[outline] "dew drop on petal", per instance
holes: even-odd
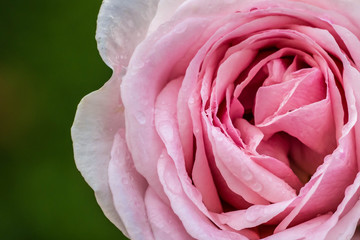
[[[188,103],[192,105],[193,103],[194,105],[195,99],[193,97],[190,97]]]
[[[172,172],[167,171],[163,174],[165,174],[165,183],[167,187],[172,193],[177,195],[181,193],[182,190],[181,187],[178,182],[179,180],[175,178],[177,178],[179,177],[170,173]]]
[[[136,113],[135,117],[138,122],[143,125],[144,124],[146,123],[146,119],[145,114],[141,111],[140,111]]]
[[[171,124],[167,123],[161,123],[159,127],[159,132],[160,134],[166,142],[169,142],[173,140],[174,134],[173,129]]]
[[[183,24],[182,25],[177,27],[174,31],[176,33],[181,34],[179,33],[184,33],[187,29],[187,25]]]
[[[263,213],[262,208],[263,207],[257,206],[253,206],[251,207],[246,210],[245,217],[247,221],[252,222],[253,222],[259,219],[262,213]]]
[[[145,65],[146,64],[142,61],[137,61],[139,62],[135,62],[133,66],[134,69],[137,70],[138,70],[144,67]]]
[[[260,192],[263,188],[263,186],[259,183],[255,183],[251,185],[251,189],[256,192]]]
[[[247,168],[243,167],[241,170],[241,174],[242,178],[246,181],[251,181],[249,180],[253,179],[253,175],[252,174]]]

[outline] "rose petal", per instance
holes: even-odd
[[[360,199],[351,210],[345,216],[341,218],[334,228],[330,231],[326,237],[326,239],[332,240],[343,239],[349,239],[353,236],[356,229],[358,225],[358,222],[360,218]],[[357,221],[354,220],[357,219]]]
[[[359,201],[360,191],[360,174],[358,173],[356,178],[353,184],[348,187],[345,191],[345,196],[344,198],[337,208],[336,212],[323,224],[316,229],[310,236],[314,239],[327,239],[331,237],[335,239],[350,239],[350,237],[346,238],[347,237],[340,237],[343,232],[346,236],[346,231],[343,229],[349,229],[351,232],[351,228],[347,228],[348,227],[341,225],[345,222],[349,221],[349,216],[351,220],[356,225],[357,221],[353,221],[360,218],[360,216],[351,216],[355,213],[360,214],[360,209],[356,210],[356,205],[357,205]],[[354,226],[348,222],[346,225],[349,227]],[[340,232],[336,231],[340,230]]]
[[[257,127],[260,128],[267,137],[272,136],[275,132],[283,131],[295,137],[308,147],[319,153],[328,153],[335,148],[336,144],[335,132],[334,129],[335,129],[332,112],[331,103],[329,99],[326,99],[321,101],[308,105],[283,115],[274,117],[271,121],[264,123],[258,124]],[[316,111],[316,115],[312,114]]]
[[[164,142],[169,155],[178,163],[174,164],[179,168],[184,164],[178,161],[184,160],[180,141],[178,141],[179,137],[176,115],[176,110],[177,94],[178,94],[182,79],[178,79],[169,83],[162,91],[157,98],[156,103],[155,123],[157,131]],[[202,195],[203,202],[210,211],[219,212],[222,210],[220,200],[217,193],[204,153],[197,150],[195,160],[193,171],[193,180],[196,187]],[[178,172],[182,175],[184,169],[180,168]],[[200,146],[199,150],[204,149]]]
[[[289,215],[285,217],[275,230],[277,232],[284,230],[290,223],[297,224],[312,218],[319,214],[325,213],[329,211],[334,211],[343,198],[345,188],[351,184],[354,180],[357,172],[356,157],[354,146],[354,137],[351,133],[344,136],[340,141],[339,146],[332,155],[327,156],[322,167],[321,165],[322,170],[318,169],[308,184],[315,182],[307,192],[301,191],[299,195],[301,200],[292,211]],[[330,199],[329,196],[333,196]]]
[[[289,111],[292,111],[303,106],[319,101],[325,98],[326,93],[324,80],[320,71],[314,67],[310,69],[303,69],[286,76],[291,79],[286,81],[285,82],[269,86],[260,87],[256,95],[254,115],[256,125],[262,122],[272,115],[278,115],[283,114]]]
[[[295,190],[282,180],[277,177],[252,161],[249,156],[232,143],[216,128],[208,124],[209,138],[212,144],[213,149],[217,165],[221,167],[220,162],[226,167],[219,168],[220,171],[224,170],[225,168],[235,176],[239,183],[243,183],[244,184],[265,199],[271,202],[277,202],[291,199],[296,196]],[[241,196],[246,199],[248,196]]]
[[[355,0],[329,0],[325,2],[321,0],[295,0],[300,1],[312,4],[310,5],[313,9],[314,16],[318,16],[319,18],[326,19],[330,22],[335,22],[343,26],[346,26],[350,31],[354,33],[358,36],[360,36],[359,32],[360,26],[360,17],[357,10],[360,8],[359,2]],[[316,8],[312,7],[313,5],[319,6],[321,8]],[[329,13],[328,9],[333,11],[330,12]]]
[[[97,22],[96,38],[100,54],[105,63],[111,68],[113,69],[118,66],[127,66],[129,60],[135,48],[138,44],[146,35],[149,24],[156,12],[158,0],[127,0],[123,1],[113,0],[104,0],[100,9]]]
[[[188,233],[194,238],[203,240],[208,239],[231,240],[247,240],[247,238],[242,236],[241,235],[230,231],[218,229],[194,204],[185,193],[178,177],[178,174],[173,162],[167,154],[163,151],[158,162],[158,173],[166,194],[169,198],[172,208],[175,213],[179,217]]]
[[[189,105],[190,110],[194,128],[194,134],[196,141],[196,151],[194,167],[192,173],[192,179],[195,185],[199,190],[202,194],[204,203],[205,203],[210,211],[219,213],[223,211],[221,203],[219,197],[209,165],[208,159],[206,153],[204,141],[203,136],[203,127],[201,121],[200,109],[201,105],[200,97],[199,95],[196,99],[193,95],[194,102]]]
[[[148,34],[150,34],[156,30],[162,24],[170,20],[171,18],[179,7],[185,0],[160,0],[158,4],[158,6],[156,14],[150,25]]]
[[[164,85],[170,81],[173,68],[181,62],[182,67],[188,66],[188,60],[184,61],[183,57],[186,53],[191,56],[192,47],[203,43],[199,39],[205,27],[209,20],[196,19],[186,22],[182,22],[180,26],[176,27],[164,36],[161,32],[154,33],[151,38],[148,38],[139,45],[133,55],[126,74],[123,79],[121,87],[122,96],[125,108],[126,127],[127,143],[132,155],[136,167],[140,174],[144,176],[160,197],[164,200],[161,187],[156,170],[157,160],[163,148],[163,144],[153,124],[154,120],[154,108],[155,100]],[[174,73],[175,77],[179,77],[178,73]],[[164,59],[166,59],[166,64],[163,63]],[[178,31],[180,27],[183,31]],[[171,51],[171,56],[168,55]]]
[[[145,195],[145,201],[147,213],[152,229],[155,239],[174,240],[184,240],[193,239],[186,231],[182,223],[179,219],[174,213],[170,206],[166,205],[159,197],[153,189],[148,188]]]
[[[331,215],[329,214],[325,214],[327,215],[322,215],[318,217],[316,217],[306,222],[300,224],[293,227],[277,233],[265,238],[262,239],[264,240],[276,240],[303,239],[307,239],[308,236],[318,227],[329,219]]]
[[[111,159],[109,163],[108,176],[109,174],[109,185],[113,196],[114,204],[116,210],[123,221],[129,236],[133,239],[153,240],[154,239],[147,215],[144,200],[144,196],[148,185],[144,178],[138,173],[134,167],[132,159],[125,142],[125,134],[124,130],[120,130],[115,136],[113,146],[111,152]]]
[[[242,229],[255,227],[267,222],[287,208],[293,200],[285,201],[268,205],[254,205],[244,210],[233,211],[224,213],[218,217],[223,223],[228,225],[237,230],[241,230]]]
[[[121,101],[119,87],[121,80],[118,73],[114,73],[111,79],[101,88],[83,98],[78,107],[73,125],[71,131],[76,165],[88,184],[94,189],[97,201],[107,218],[112,222],[126,235],[128,235],[123,223],[116,211],[114,205],[108,182],[108,166],[110,159],[110,154],[114,137],[118,129],[124,128],[124,122],[123,107]]]
[[[294,189],[297,191],[303,186],[299,179],[294,173],[291,168],[282,162],[272,157],[268,156],[251,156],[251,159],[260,166],[272,173],[276,176],[282,179]]]

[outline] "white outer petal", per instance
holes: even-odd
[[[149,25],[155,14],[157,9],[158,0],[104,0],[103,2],[98,16],[97,23],[96,37],[98,49],[103,60],[109,67],[113,69],[120,66],[127,66],[129,60],[134,50],[140,41],[142,41],[146,35]]]
[[[114,136],[118,129],[124,127],[124,119],[122,106],[120,102],[120,91],[119,87],[120,81],[120,77],[116,78],[114,73],[112,78],[104,86],[98,90],[89,94],[82,99],[78,107],[73,125],[71,129],[75,160],[77,167],[86,181],[94,190],[97,201],[107,218],[115,225],[126,235],[127,235],[124,225],[114,207],[112,195],[108,182],[108,166],[110,159]]]

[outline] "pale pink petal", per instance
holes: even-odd
[[[179,7],[185,0],[159,0],[158,7],[154,19],[152,20],[150,25],[148,34],[150,34],[153,32],[160,26],[171,19],[176,11]]]
[[[156,103],[155,122],[156,128],[160,136],[164,141],[168,154],[176,161],[176,165],[182,178],[189,177],[184,175],[183,162],[179,162],[184,160],[183,155],[181,142],[179,140],[179,130],[177,125],[176,110],[177,94],[178,94],[182,78],[171,82],[164,88],[157,98]],[[195,161],[193,171],[193,178],[194,184],[199,192],[201,193],[204,204],[210,211],[221,212],[221,205],[206,159],[205,153],[200,151],[204,149],[200,146],[196,152]],[[198,125],[194,127],[200,130]],[[199,145],[201,143],[197,141]]]
[[[204,240],[214,239],[221,240],[247,240],[247,238],[239,234],[225,230],[221,230],[214,225],[198,208],[184,191],[173,162],[164,151],[158,162],[158,173],[166,194],[170,200],[171,206],[176,215],[179,217],[188,233],[195,239]]]
[[[360,77],[359,70],[356,69],[350,66],[349,62],[345,62],[350,69],[346,72],[346,76],[344,76],[345,86],[349,86],[348,88],[352,90],[356,100],[355,107],[352,103],[348,103],[351,112],[357,112],[356,110],[360,109],[360,94],[357,90],[360,86],[359,81],[355,80]],[[360,46],[360,41],[351,33],[347,30],[339,26],[335,26],[336,31],[339,33],[342,39],[349,50],[352,54],[352,57],[359,68],[360,60],[360,55],[356,49]],[[355,134],[357,146],[356,147],[358,156],[360,156],[360,141],[359,137],[360,127],[360,120],[358,119],[355,125]],[[360,167],[360,158],[358,158],[358,164]]]
[[[278,240],[303,239],[305,240],[314,230],[329,219],[331,215],[329,215],[325,214],[314,218],[306,222],[300,224],[293,227],[277,233],[265,238],[262,239],[264,240]]]
[[[225,94],[225,89],[238,78],[239,74],[249,65],[256,55],[257,51],[250,49],[245,49],[237,52],[228,57],[222,64],[218,67],[217,76],[214,80],[215,84],[211,97],[216,99],[218,103],[224,98]]]
[[[145,201],[147,213],[148,218],[152,228],[152,231],[156,240],[187,240],[193,239],[186,231],[182,223],[179,219],[174,213],[170,206],[169,206],[162,201],[156,193],[155,191],[150,188],[148,188],[145,195]]]
[[[342,40],[343,40],[345,45],[348,50],[351,57],[354,61],[358,68],[360,67],[360,54],[357,50],[360,44],[359,40],[350,30],[345,27],[338,25],[334,24],[331,26],[333,26],[335,30],[339,35]]]
[[[340,25],[345,26],[359,37],[360,35],[359,28],[360,30],[360,17],[358,13],[358,9],[360,8],[360,3],[356,0],[328,0],[325,2],[321,0],[295,0],[307,3],[311,5],[315,5],[321,7],[316,9],[312,7],[312,14],[314,14],[320,18],[325,19],[332,23],[336,23]],[[333,10],[330,12],[327,10]]]
[[[304,144],[318,153],[328,153],[335,148],[336,145],[335,130],[330,99],[326,99],[321,101],[311,104],[287,113],[283,115],[273,117],[271,120],[265,123],[258,124],[257,127],[262,130],[266,137],[271,137],[275,132],[283,131],[300,140]],[[313,114],[315,111],[317,114]]]
[[[121,86],[122,96],[125,108],[126,128],[127,142],[137,169],[147,180],[160,197],[164,200],[156,170],[157,160],[163,148],[163,144],[154,126],[154,108],[155,100],[164,85],[171,80],[172,71],[174,66],[185,68],[189,63],[182,58],[186,53],[190,55],[191,49],[196,45],[201,43],[198,39],[205,27],[203,23],[208,24],[209,20],[196,20],[192,21],[184,22],[165,35],[159,32],[153,34],[139,45],[134,53]],[[184,31],[178,31],[179,29],[185,27]],[[173,72],[174,76],[180,73]],[[169,52],[173,53],[169,58]],[[166,64],[163,63],[164,59],[166,59]]]
[[[208,132],[204,128],[204,139],[203,137],[205,147],[206,155],[208,159],[209,166],[220,197],[224,201],[237,209],[245,209],[252,205],[241,196],[243,195],[248,197],[255,193],[251,192],[248,195],[242,188],[246,189],[247,187],[240,182],[235,179],[232,175],[228,176],[225,173],[224,175],[221,173],[216,165],[212,150],[211,144],[206,136]],[[267,201],[262,200],[258,203],[263,204],[268,204]],[[226,205],[223,205],[224,209],[226,209]]]
[[[282,82],[285,72],[287,72],[286,65],[287,65],[285,59],[274,59],[267,64],[267,69],[268,67],[269,74],[268,78],[264,81],[263,86],[267,86]],[[295,66],[296,62],[296,60],[294,60],[292,64],[292,66]]]
[[[269,86],[260,87],[257,92],[256,96],[254,113],[255,115],[255,123],[257,124],[267,120],[265,119],[275,115],[283,114],[289,111],[292,111],[303,106],[319,101],[325,98],[326,91],[325,88],[325,83],[321,72],[315,68],[303,69],[292,73],[285,77],[290,78],[282,83]]]
[[[287,136],[283,134],[274,134],[271,138],[267,140],[263,140],[256,149],[259,154],[261,154],[275,158],[280,161],[284,163],[285,165],[290,166],[288,155],[290,148],[290,143]]]
[[[144,200],[145,192],[148,186],[146,181],[136,170],[133,164],[130,153],[126,145],[125,139],[125,132],[121,129],[115,136],[114,143],[111,152],[111,159],[109,163],[108,176],[109,174],[109,184],[113,197],[115,208],[119,215],[123,221],[130,238],[136,240],[153,240],[154,238],[147,215]]]
[[[329,66],[332,71],[327,71],[328,77],[328,84],[331,102],[332,102],[333,115],[336,128],[336,139],[339,139],[342,134],[341,129],[344,124],[344,112],[343,105],[339,91],[342,91],[342,88],[336,85],[336,81],[342,82],[343,77],[339,75],[341,74],[338,68]],[[339,41],[337,42],[333,35],[330,34],[330,30],[326,30],[318,28],[314,28],[305,26],[296,26],[292,28],[305,34],[318,44],[324,49],[329,52],[341,59],[345,65],[349,65],[348,61],[345,56],[343,51],[339,47]],[[329,59],[326,61],[331,62]],[[354,44],[357,42],[351,42]]]
[[[190,97],[194,100],[189,106],[194,128],[194,134],[196,141],[195,161],[192,173],[192,179],[195,185],[199,190],[202,194],[204,203],[210,211],[219,213],[223,211],[220,200],[214,181],[209,165],[208,160],[205,149],[203,135],[203,127],[201,121],[200,109],[201,105],[200,96],[196,98],[194,96]]]
[[[226,92],[226,100],[222,100],[226,102],[226,107],[219,110],[217,114],[220,119],[221,123],[219,127],[223,130],[225,134],[226,134],[240,147],[244,147],[244,143],[240,136],[240,131],[234,127],[233,119],[239,118],[243,115],[244,111],[245,110],[241,108],[241,104],[239,105],[234,105],[235,109],[233,112],[236,117],[235,118],[231,118],[231,112],[230,114],[231,108],[231,102],[237,102],[239,103],[237,99],[232,99],[231,101],[233,91],[234,89],[234,85],[232,84],[227,87]],[[214,118],[215,121],[217,121],[217,118]],[[215,127],[216,123],[214,123]]]
[[[216,128],[212,126],[207,126],[209,133],[209,138],[212,144],[217,164],[222,163],[225,167],[218,166],[220,171],[224,171],[225,169],[234,175],[238,182],[242,183],[251,188],[254,193],[258,194],[270,202],[277,202],[291,199],[296,196],[295,190],[286,183],[265,169],[253,162],[250,157],[231,142]],[[247,196],[241,195],[246,199]]]
[[[126,0],[122,1],[114,0],[104,0],[99,13],[97,23],[96,38],[100,55],[106,64],[113,69],[120,66],[127,66],[132,53],[141,40],[145,37],[150,23],[156,12],[158,0]]]
[[[108,182],[108,166],[111,156],[110,154],[113,143],[114,136],[119,129],[124,128],[124,119],[123,108],[120,96],[120,76],[115,72],[111,79],[101,88],[83,98],[78,107],[74,122],[71,131],[76,165],[88,184],[93,188],[97,200],[104,213],[110,221],[114,223],[126,236],[127,234],[123,223],[116,211],[114,205]]]
[[[226,224],[235,229],[238,230],[255,227],[267,222],[276,216],[287,208],[291,204],[293,200],[285,201],[268,205],[254,205],[244,210],[233,211],[221,214],[219,218],[222,223]]]
[[[303,185],[295,174],[290,167],[291,166],[288,166],[282,162],[272,157],[268,156],[251,156],[251,159],[260,166],[272,173],[279,178],[282,179],[294,189],[298,192]]]
[[[255,126],[251,124],[246,120],[242,118],[239,118],[234,121],[234,126],[239,130],[242,141],[247,145],[247,148],[254,152],[260,143],[263,139],[264,136],[260,129],[259,129]]]
[[[303,196],[300,202],[299,202],[289,215],[285,217],[281,223],[276,228],[275,232],[281,231],[288,227],[290,223],[297,224],[312,218],[316,216],[316,214],[326,213],[330,211],[335,211],[335,209],[344,197],[344,189],[354,181],[357,171],[355,150],[354,147],[354,137],[350,132],[341,139],[338,147],[333,154],[326,157],[324,163],[313,176],[309,183],[316,181],[308,190],[303,189],[301,190],[299,196]]]
[[[329,232],[325,239],[330,240],[346,239],[350,239],[354,234],[358,224],[358,222],[360,218],[360,199],[347,214],[341,218],[334,228]]]
[[[214,136],[210,135],[209,131],[217,131],[215,130],[210,130],[214,127],[208,127],[208,129],[204,129],[204,134],[209,137],[205,137],[208,142],[208,149],[211,149],[214,156],[214,163],[212,167],[217,169],[212,171],[215,172],[215,178],[217,178],[217,181],[220,181],[220,186],[225,183],[225,186],[229,188],[229,191],[224,191],[228,194],[232,195],[233,192],[238,195],[246,201],[246,202],[254,204],[270,204],[267,200],[262,197],[256,192],[251,189],[250,186],[238,179],[235,174],[231,172],[227,165],[220,159],[217,152],[217,148],[214,148],[213,144],[214,140]],[[246,169],[244,167],[242,171],[237,174],[241,174],[246,179],[253,179],[253,174]],[[221,135],[220,141],[226,138],[225,135]],[[219,139],[219,134],[215,138]],[[222,151],[224,148],[219,147]]]
[[[356,216],[351,216],[354,212],[351,213],[356,204],[358,204],[359,200],[360,192],[360,174],[358,173],[356,178],[353,184],[346,188],[345,192],[345,196],[344,198],[337,208],[336,212],[323,224],[316,229],[310,236],[314,239],[324,239],[328,235],[327,239],[334,236],[334,239],[351,239],[349,238],[342,238],[338,236],[339,234],[346,233],[346,231],[341,231],[337,234],[335,234],[336,230],[333,231],[332,229],[341,229],[343,230],[347,228],[340,223],[341,220],[343,222],[348,221],[350,215],[352,220],[356,220]],[[359,209],[354,211],[358,213],[360,213]],[[355,225],[356,225],[357,221],[353,221]],[[351,226],[351,224],[347,224],[345,225]],[[360,214],[357,218],[358,219],[360,218]],[[333,233],[329,233],[330,230]]]

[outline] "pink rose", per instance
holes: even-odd
[[[98,202],[107,217],[129,238],[138,240],[149,239],[230,239],[234,240],[251,239],[310,239],[314,240],[349,239],[354,235],[360,216],[360,115],[360,3],[355,0],[306,0],[296,1],[274,0],[263,1],[255,0],[160,0],[159,5],[156,0],[105,0],[102,5],[98,19],[97,40],[100,53],[105,62],[113,69],[113,76],[102,88],[86,96],[79,105],[72,131],[76,164],[87,182],[94,190]]]

